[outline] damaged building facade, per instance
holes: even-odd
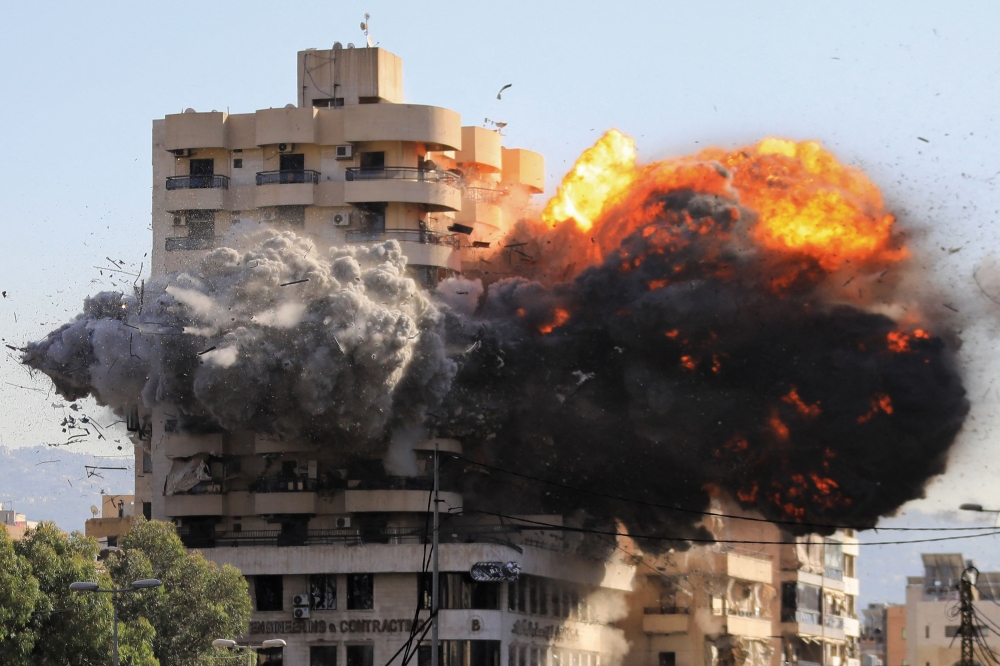
[[[402,103],[402,59],[380,48],[333,48],[298,52],[297,104],[245,114],[185,111],[153,122],[153,276],[195,267],[238,224],[290,229],[324,244],[368,244],[396,239],[408,258],[407,269],[418,282],[431,287],[445,277],[481,270],[478,253],[497,241],[544,184],[544,161],[537,152],[504,147],[497,131],[461,124],[460,115],[448,109]],[[136,515],[174,522],[186,546],[199,549],[213,562],[234,564],[248,578],[254,611],[243,644],[281,638],[288,646],[261,650],[261,664],[370,666],[387,662],[428,619],[431,597],[428,552],[433,456],[462,452],[458,440],[415,441],[417,476],[388,476],[380,460],[358,460],[315,441],[286,441],[261,432],[188,432],[168,405],[133,409],[128,419],[136,446]],[[601,666],[614,663],[624,649],[609,608],[620,608],[635,568],[628,563],[574,555],[572,537],[520,530],[496,522],[451,516],[444,520],[440,545],[442,665],[451,666]],[[514,582],[476,582],[468,572],[479,562],[515,562],[523,574]],[[462,506],[462,495],[443,486],[440,508],[446,516]],[[413,661],[429,664],[428,634]]]
[[[625,663],[644,666],[860,666],[859,649],[860,625],[857,613],[858,580],[856,576],[858,541],[852,532],[838,531],[827,537],[793,537],[779,527],[730,506],[716,507],[712,511],[737,518],[711,517],[704,524],[721,543],[710,546],[695,546],[685,552],[669,552],[655,558],[644,556],[645,566],[639,567],[627,617],[619,622],[632,646]]]

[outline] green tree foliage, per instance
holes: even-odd
[[[37,580],[32,576],[30,564],[25,558],[15,553],[13,543],[6,529],[0,528],[0,662],[10,664],[15,666],[28,663],[28,657],[34,645],[34,635],[29,626],[36,607],[42,599]]]
[[[123,600],[120,613],[123,618],[147,617],[156,632],[153,640],[154,652],[162,666],[196,666],[213,664],[226,659],[226,655],[212,648],[211,641],[217,638],[235,638],[245,633],[252,609],[246,580],[237,569],[228,565],[220,567],[207,561],[199,552],[187,553],[172,524],[139,519],[118,543],[122,550],[107,560],[108,571],[117,584],[124,585],[141,578],[157,578],[163,581],[163,587],[130,596]]]
[[[171,524],[139,519],[119,542],[120,550],[102,563],[97,563],[98,543],[76,532],[68,536],[51,523],[42,523],[18,542],[12,543],[4,530],[0,539],[0,662],[7,666],[111,666],[112,625],[112,595],[70,592],[69,585],[76,581],[97,581],[103,589],[128,588],[133,580],[157,577],[165,583],[162,587],[121,594],[118,599],[120,661],[123,666],[220,666],[233,662],[234,655],[211,647],[213,638],[235,638],[245,632],[252,608],[245,580],[236,568],[208,563],[200,553],[187,553]]]

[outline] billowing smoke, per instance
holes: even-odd
[[[446,356],[438,331],[442,319],[438,306],[404,274],[406,261],[395,241],[369,248],[336,248],[317,258],[310,242],[290,232],[265,231],[248,240],[253,249],[242,252],[226,247],[213,251],[196,270],[168,275],[147,285],[141,296],[106,293],[87,299],[81,316],[26,349],[25,362],[51,376],[59,393],[72,400],[89,394],[120,411],[139,400],[147,406],[169,404],[179,410],[180,427],[195,431],[215,428],[259,430],[290,438],[335,439],[341,452],[365,453],[382,440],[390,425],[422,423],[425,408],[437,404],[446,392],[458,365]]]
[[[884,277],[890,256],[894,275],[904,271],[901,250],[856,263],[755,241],[757,216],[739,203],[730,172],[718,163],[701,163],[687,179],[646,178],[587,234],[566,224],[551,231],[525,224],[491,262],[515,274],[489,283],[454,278],[427,293],[405,276],[405,262],[395,241],[364,248],[334,248],[321,257],[292,232],[269,232],[246,241],[250,250],[215,249],[196,270],[165,276],[148,285],[141,298],[105,293],[88,300],[81,317],[28,348],[24,361],[51,376],[59,392],[71,400],[88,394],[120,410],[132,402],[173,405],[187,428],[252,429],[317,440],[344,454],[383,459],[390,474],[413,471],[412,441],[427,436],[460,438],[468,460],[445,465],[446,481],[463,488],[469,510],[505,514],[563,514],[575,524],[602,532],[710,538],[698,523],[713,494],[721,492],[775,520],[866,527],[922,493],[926,480],[944,470],[947,452],[968,410],[948,326],[896,308],[895,276]],[[606,552],[613,541],[598,534],[583,541]],[[681,546],[680,542],[648,541],[647,550]],[[525,477],[553,480],[566,488]]]

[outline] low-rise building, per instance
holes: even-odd
[[[132,524],[135,513],[135,495],[102,495],[101,515],[87,520],[85,524],[85,534],[89,537],[96,538],[101,546],[105,548],[117,546],[118,538],[129,530]]]
[[[15,511],[12,509],[5,509],[3,504],[0,502],[0,522],[12,538],[16,540],[21,539],[27,530],[37,527],[37,521],[28,521],[26,515]]]

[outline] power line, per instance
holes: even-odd
[[[799,545],[799,541],[779,541],[708,539],[704,539],[689,537],[668,537],[657,535],[642,535],[611,531],[557,525],[499,513],[463,508],[462,512],[471,512],[519,521],[528,525],[558,531],[566,531],[620,537],[618,536],[655,541],[719,544],[792,545]],[[886,545],[898,545],[916,543],[924,543],[994,536],[1000,534],[1000,528],[987,528],[991,531],[980,534],[963,535],[896,541],[866,542],[858,542],[863,546]],[[823,544],[843,545],[841,541],[823,540]]]
[[[886,527],[860,528],[855,526],[831,524],[802,522],[725,514],[661,504],[639,499],[624,497],[541,478],[476,461],[457,454],[449,454],[453,457],[468,463],[491,470],[579,492],[616,500],[685,513],[756,522],[803,527],[864,530],[871,529],[877,531],[970,531],[988,529],[995,529],[991,526],[959,527]]]

